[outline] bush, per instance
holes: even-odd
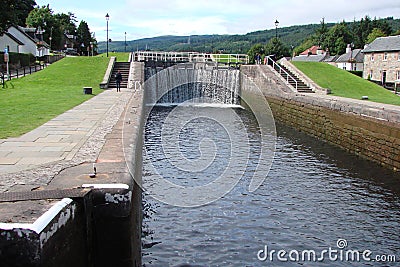
[[[35,62],[35,56],[31,55],[33,54],[28,54],[16,53],[13,52],[9,53],[9,64],[11,64],[14,66],[19,67],[23,67],[28,66]],[[4,59],[4,52],[0,53],[0,64],[5,64]]]
[[[363,71],[348,71],[351,73],[362,78],[363,76]]]

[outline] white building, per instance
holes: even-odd
[[[0,36],[0,46],[1,50],[5,50],[3,49],[7,47],[9,52],[22,53],[30,53],[35,56],[39,57],[49,55],[50,51],[49,45],[45,42],[38,39],[36,33],[36,28],[25,28],[18,26],[17,27],[11,26],[6,33]]]
[[[346,53],[342,55],[335,61],[339,69],[340,68],[349,71],[363,71],[364,67],[364,56],[362,52],[362,49],[354,49],[353,51],[351,45],[348,45],[346,49]]]

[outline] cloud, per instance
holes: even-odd
[[[359,20],[366,15],[380,17],[395,16],[392,14],[400,14],[400,5],[397,0],[338,0],[334,1],[318,0],[299,1],[295,0],[189,0],[148,0],[144,1],[132,0],[116,1],[112,2],[100,0],[91,0],[85,1],[71,0],[64,2],[53,0],[37,0],[40,4],[49,3],[55,12],[70,12],[75,13],[79,20],[84,20],[88,23],[91,30],[96,32],[97,40],[105,40],[105,34],[106,22],[104,17],[107,11],[110,15],[110,34],[114,40],[122,40],[126,31],[128,38],[135,38],[152,37],[160,35],[224,34],[242,34],[258,30],[271,29],[275,28],[274,22],[277,18],[280,23],[279,27],[283,27],[313,23],[318,24],[324,17],[326,22],[334,22]]]
[[[185,17],[187,18],[162,19],[158,19],[137,23],[133,25],[137,28],[148,29],[146,30],[152,31],[157,30],[158,34],[163,35],[173,34],[174,35],[184,35],[207,34],[211,34],[216,33],[223,34],[228,32],[224,24],[225,21],[219,17],[213,17],[193,18]]]

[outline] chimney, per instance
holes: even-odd
[[[351,52],[352,50],[351,46],[352,45],[348,44],[346,50],[346,54]]]

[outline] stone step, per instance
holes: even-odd
[[[115,63],[111,76],[108,87],[111,88],[116,88],[115,74],[116,75],[119,70],[122,75],[123,79],[121,83],[121,87],[125,89],[128,85],[128,79],[130,71],[130,67],[131,63],[129,62],[115,62]]]
[[[280,65],[288,74],[296,80],[297,84],[297,91],[300,92],[309,93],[313,93],[312,89],[308,86],[295,75],[289,70],[285,67]],[[290,80],[289,78],[288,83],[294,87],[296,87],[296,83],[291,79]],[[280,75],[284,77],[285,78],[287,78],[287,75],[284,73]]]

